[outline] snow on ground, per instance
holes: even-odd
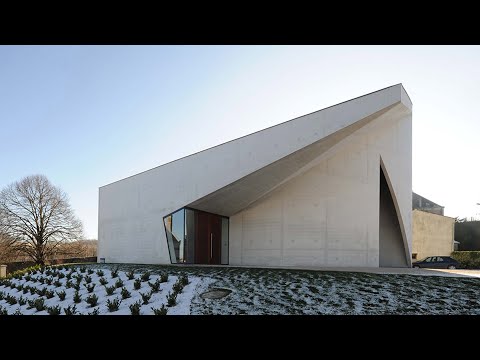
[[[20,279],[11,279],[10,282],[14,287],[4,285],[0,287],[1,298],[0,307],[7,310],[8,314],[20,313],[24,315],[34,314],[39,315],[48,315],[48,308],[59,306],[61,310],[61,314],[65,314],[65,308],[75,306],[76,314],[90,314],[94,312],[98,314],[131,315],[130,305],[137,303],[141,304],[139,314],[144,315],[154,314],[153,309],[159,309],[164,305],[167,310],[167,314],[186,315],[190,314],[190,303],[196,288],[201,279],[197,277],[188,277],[189,282],[177,296],[175,305],[168,307],[167,302],[167,296],[173,292],[173,288],[179,277],[174,275],[168,276],[168,280],[160,284],[158,292],[154,292],[150,284],[154,285],[156,281],[160,281],[160,275],[151,274],[148,280],[141,281],[142,273],[135,273],[133,279],[128,279],[126,271],[118,271],[117,277],[112,277],[112,271],[107,268],[90,270],[91,274],[87,272],[89,267],[85,267],[85,272],[80,272],[81,267],[63,269],[52,275],[42,274],[38,272],[32,275],[25,275]],[[74,302],[74,297],[77,290],[66,286],[67,280],[76,285],[79,276],[81,276],[78,304]],[[44,299],[45,310],[38,310],[28,302],[37,299]],[[110,311],[107,304],[116,300],[120,301],[118,310]],[[98,303],[92,307],[86,300],[92,296],[98,296]],[[142,294],[152,294],[146,305],[142,299]],[[108,287],[116,287],[112,294],[108,295],[106,291]],[[134,288],[135,279],[141,284],[139,289]],[[65,299],[61,300],[59,295],[64,290],[66,294]],[[51,284],[46,283],[42,284],[39,279],[49,280]],[[101,277],[107,281],[104,285],[99,284]],[[31,290],[33,288],[41,292],[42,288],[46,290],[43,294]],[[92,292],[87,291],[87,286],[91,287],[95,285]],[[120,287],[115,285],[119,280],[123,283]],[[98,270],[104,271],[100,276],[97,272]],[[13,296],[16,301],[8,302]],[[86,281],[89,276],[90,284]],[[126,294],[131,294],[123,296],[122,291]],[[70,280],[66,279],[69,274]]]
[[[11,280],[15,287],[0,285],[0,314],[2,309],[13,315],[18,309],[23,314],[48,314],[46,310],[29,309],[29,303],[11,305],[8,301],[15,302],[43,298],[47,307],[61,306],[62,310],[74,304],[75,289],[66,287],[68,273],[73,283],[77,282],[76,277],[82,275],[80,290],[81,301],[76,306],[78,314],[88,314],[96,311],[100,314],[123,315],[131,314],[130,306],[141,301],[140,314],[145,315],[154,314],[153,308],[160,309],[163,305],[169,315],[186,314],[480,314],[480,278],[462,277],[416,276],[419,274],[385,274],[354,272],[235,268],[231,267],[196,267],[94,264],[86,266],[82,274],[79,266],[72,266],[59,271],[57,275],[35,274],[27,281],[26,277]],[[184,275],[188,275],[189,284],[184,287],[178,295],[174,306],[168,306],[167,296],[173,291],[174,286]],[[214,288],[230,289],[231,293],[222,299],[204,299],[199,295]],[[161,274],[168,274],[168,281],[161,283],[158,292],[152,294],[148,304],[144,306],[141,295],[151,293],[151,285],[161,278]],[[150,280],[141,282],[140,290],[134,290],[134,280],[128,280],[127,273],[133,270],[135,279],[139,279],[147,271],[151,272]],[[126,291],[132,293],[128,299],[122,299],[122,287],[115,289],[113,295],[107,295],[106,287],[115,286],[118,279],[122,280]],[[122,300],[118,310],[110,312],[106,301]],[[98,295],[98,304],[92,308],[85,300],[92,294]],[[97,284],[90,295],[86,287],[86,275],[90,276],[92,284]],[[47,294],[30,294],[31,287],[39,290],[46,288]],[[40,278],[53,280],[51,285],[39,283]],[[62,301],[56,293],[65,290],[66,298]],[[118,277],[112,279],[112,271],[119,267]],[[102,277],[108,282],[105,287],[99,283]],[[48,291],[55,291],[52,298],[47,299]],[[27,290],[14,288],[19,285],[27,286]],[[103,277],[97,274],[98,269],[104,272]],[[59,278],[61,272],[65,277]],[[87,270],[94,273],[88,275]]]

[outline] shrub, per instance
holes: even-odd
[[[37,294],[36,293],[37,289],[34,287],[30,287],[30,289],[29,290],[31,295]]]
[[[87,276],[89,275],[85,276],[85,282],[88,284],[90,284],[92,280],[91,276]]]
[[[37,312],[45,310],[45,306],[44,299],[42,298],[38,298],[34,300],[34,306],[37,311]]]
[[[102,277],[104,276],[104,274],[103,270],[97,270],[96,272],[97,276]]]
[[[124,286],[121,291],[121,293],[122,299],[126,299],[131,297],[131,294]]]
[[[71,273],[67,273],[65,276],[67,280],[70,280],[72,277],[72,273],[70,272]]]
[[[46,292],[47,292],[47,288],[45,287],[41,289],[37,289],[36,292],[39,296],[45,296]]]
[[[16,286],[17,291],[20,292],[23,290],[23,285],[20,284]]]
[[[86,302],[92,307],[96,306],[98,302],[98,296],[94,294],[92,294],[87,297]]]
[[[77,314],[76,305],[73,305],[73,307],[69,306],[68,307],[63,309],[66,316],[67,315],[75,315]]]
[[[81,268],[79,269],[81,273],[85,273],[86,271],[86,267],[85,266],[81,266],[83,267],[79,267]]]
[[[1,305],[0,308],[0,315],[8,315],[8,313],[7,309],[4,309]]]
[[[24,293],[22,294],[27,294],[29,292],[30,288],[29,286],[24,286],[22,292]]]
[[[92,311],[93,312],[88,313],[88,315],[99,315],[99,309],[97,308]]]
[[[47,308],[48,315],[60,315],[61,313],[61,307],[58,305],[50,307]]]
[[[129,272],[126,274],[126,275],[128,279],[129,280],[133,280],[134,278],[134,272],[133,270]]]
[[[61,292],[56,292],[57,295],[61,301],[65,300],[66,296],[66,292],[64,291],[59,291]]]
[[[120,305],[122,301],[122,300],[119,299],[117,298],[112,301],[111,301],[108,299],[106,304],[109,311],[109,312],[113,312],[118,310]]]
[[[73,277],[76,279],[76,280],[78,284],[82,281],[83,277],[83,275],[79,274],[76,276]]]
[[[138,301],[134,303],[130,305],[129,304],[129,308],[131,312],[131,315],[140,315],[141,301]]]
[[[65,268],[61,265],[57,267],[57,268],[59,272],[63,270]]]
[[[148,285],[151,287],[152,291],[152,292],[156,293],[160,291],[160,287],[161,283],[159,279],[158,279],[153,283],[148,282]]]
[[[65,285],[67,289],[73,287],[73,283],[69,280],[68,279]]]
[[[91,269],[88,269],[87,272],[90,276],[91,275],[95,272]]]
[[[45,278],[45,282],[47,285],[51,285],[53,281],[53,278],[47,278],[46,280]]]
[[[61,279],[65,278],[67,276],[62,272],[61,271],[58,275],[58,278]]]
[[[10,288],[13,289],[17,288],[16,287],[16,284],[13,282],[10,283]]]
[[[56,288],[60,287],[62,284],[59,280],[55,280],[53,284]]]
[[[105,285],[108,284],[108,280],[107,280],[103,277],[102,276],[99,280],[99,282],[101,285]]]
[[[6,295],[8,296],[4,299],[11,305],[13,305],[17,304],[17,300],[16,297],[10,295]]]
[[[23,315],[20,310],[20,308],[17,308],[15,312],[14,311],[13,315]]]
[[[150,299],[152,295],[152,292],[148,292],[150,293],[140,293],[141,296],[143,301],[143,304],[146,305],[148,304]]]
[[[141,287],[141,280],[142,279],[138,278],[136,280],[135,278],[134,284],[134,288],[135,290],[139,290]]]
[[[5,297],[5,293],[1,291],[0,292],[0,301],[4,299]]]
[[[141,275],[141,280],[144,281],[148,281],[150,278],[150,274],[148,271],[146,272],[145,273]]]
[[[20,296],[19,300],[18,298],[18,303],[22,306],[26,304],[27,303],[27,299],[23,298],[23,296]]]
[[[174,292],[179,293],[181,293],[183,289],[184,286],[183,285],[180,280],[179,278],[175,283],[172,288]]]
[[[118,277],[118,271],[119,271],[118,267],[116,268],[115,269],[111,271],[111,278],[115,278]]]
[[[88,293],[92,293],[96,285],[97,284],[86,284],[85,286],[88,292]]]
[[[37,277],[37,282],[41,282],[39,283],[43,284],[45,283],[45,278],[41,277],[39,277],[38,279]]]
[[[114,285],[109,287],[105,286],[105,288],[107,296],[109,296],[113,295],[114,292],[116,288]]]
[[[476,269],[480,268],[480,251],[455,251],[451,253],[451,255],[455,260],[459,261],[462,267],[469,269]]]
[[[154,313],[154,315],[167,315],[168,309],[166,308],[164,304],[162,304],[162,306],[158,309],[153,308],[153,307],[151,308]]]
[[[120,288],[124,285],[123,281],[119,278],[115,283],[116,288]]]
[[[176,303],[177,293],[175,292],[171,293],[170,292],[167,296],[167,306],[171,307],[176,305]]]
[[[160,281],[161,283],[168,282],[168,274],[166,273],[162,273],[160,276]]]
[[[27,305],[28,303],[27,309],[30,309],[35,307],[35,300],[33,299],[31,300],[27,300]]]
[[[48,289],[45,293],[46,298],[49,299],[53,298],[55,294],[54,291],[49,291]]]
[[[79,290],[77,290],[74,295],[73,298],[74,303],[80,303],[81,301],[81,297],[78,291]]]
[[[188,285],[189,284],[189,280],[187,275],[183,275],[179,277],[180,283],[184,286]]]
[[[80,291],[80,282],[78,282],[74,284],[73,283],[72,288],[74,288],[77,292]]]
[[[47,276],[51,276],[52,275],[52,271],[49,269],[48,269],[43,273]]]
[[[29,275],[25,275],[24,278],[26,282],[27,282],[31,280],[31,276]]]

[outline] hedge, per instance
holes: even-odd
[[[463,267],[472,269],[479,268],[480,268],[480,251],[454,251],[451,255],[453,258],[460,262]]]

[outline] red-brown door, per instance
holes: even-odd
[[[221,264],[221,226],[222,222],[220,216],[208,213],[197,211],[195,213],[196,232],[195,237],[195,263],[200,264]]]

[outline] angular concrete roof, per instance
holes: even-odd
[[[109,187],[126,186],[133,178],[144,177],[143,186],[157,186],[162,188],[164,198],[169,199],[167,208],[158,209],[162,211],[172,211],[186,206],[227,216],[231,216],[278,187],[324,152],[376,118],[388,114],[389,118],[401,117],[411,112],[412,104],[406,92],[400,83],[285,122],[205,150],[185,157],[102,187],[102,192],[108,193]]]

